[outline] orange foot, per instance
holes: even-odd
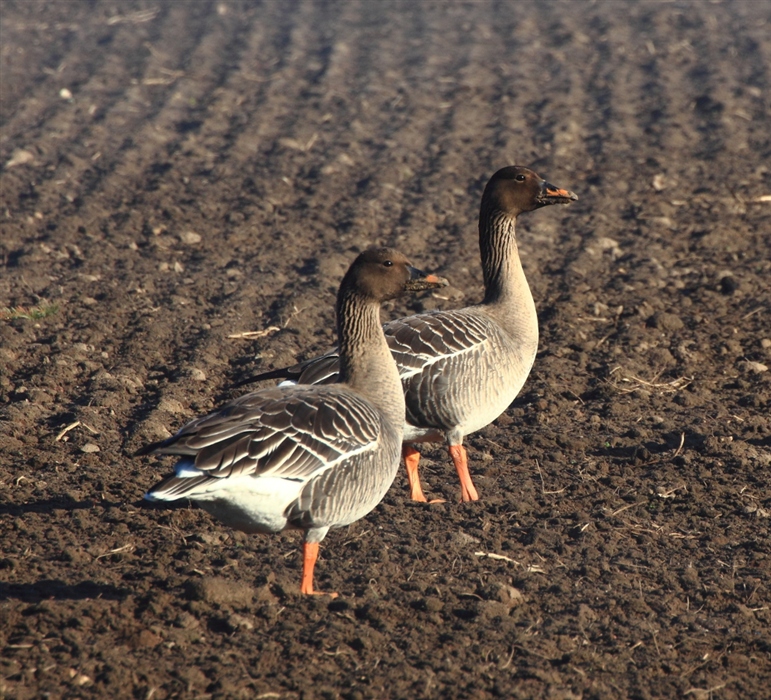
[[[302,594],[306,595],[323,596],[327,596],[334,599],[340,596],[337,592],[331,592],[311,590],[309,591],[300,589]]]
[[[480,500],[477,491],[473,484],[469,473],[468,466],[467,452],[462,445],[449,445],[449,452],[457,471],[460,480],[462,500],[464,502]]]
[[[303,569],[301,587],[301,593],[305,595],[325,595],[335,599],[339,594],[336,592],[326,592],[313,590],[313,577],[315,565],[318,557],[319,547],[319,542],[303,542]]]
[[[423,492],[418,473],[418,466],[420,459],[420,452],[410,446],[405,444],[403,447],[402,452],[407,472],[408,480],[410,487],[410,498],[414,501],[430,504],[435,504],[447,502],[443,499],[433,499],[429,502]]]

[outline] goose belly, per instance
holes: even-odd
[[[444,358],[431,365],[419,374],[409,378],[405,383],[406,419],[404,441],[429,442],[459,438],[487,426],[505,411],[523,387],[534,361],[535,349],[522,349],[506,352],[493,352],[490,347],[483,346],[472,353]]]
[[[296,500],[303,485],[300,481],[271,477],[245,476],[225,479],[223,484],[189,496],[193,500],[202,508],[229,527],[249,533],[262,533],[279,532],[290,526],[286,513],[291,504]]]

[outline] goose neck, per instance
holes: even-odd
[[[515,217],[499,212],[484,212],[480,217],[480,234],[479,239],[485,290],[484,304],[501,306],[518,305],[528,301],[532,305],[532,298],[519,255],[515,232]]]
[[[364,298],[352,292],[340,294],[337,305],[338,325],[338,338],[340,354],[340,380],[366,398],[385,414],[391,423],[401,431],[405,410],[404,398],[398,371],[384,335],[380,318],[380,304]]]

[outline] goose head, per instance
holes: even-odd
[[[501,212],[515,219],[522,212],[531,211],[552,204],[566,204],[579,198],[573,192],[559,188],[547,182],[531,169],[521,166],[510,166],[498,170],[490,179],[485,189],[482,200],[482,208],[487,211]]]
[[[395,298],[406,292],[413,292],[447,286],[449,281],[433,274],[428,274],[414,267],[404,255],[392,248],[369,248],[357,257],[350,267],[344,278],[340,289],[378,303]]]

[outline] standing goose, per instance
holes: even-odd
[[[228,526],[247,532],[278,532],[290,527],[305,530],[301,592],[314,595],[313,574],[320,544],[330,528],[345,526],[368,514],[386,494],[398,469],[405,405],[397,369],[385,340],[379,316],[380,304],[404,292],[445,286],[447,281],[415,269],[402,254],[388,248],[366,250],[354,261],[342,281],[337,298],[340,373],[338,382],[330,385],[277,387],[246,394],[208,415],[186,424],[172,437],[140,449],[136,454],[170,454],[180,456],[174,474],[152,487],[144,497],[155,502],[191,499]]]
[[[520,261],[515,232],[515,223],[519,214],[553,204],[565,204],[578,199],[574,193],[554,187],[527,167],[511,166],[497,171],[488,182],[482,197],[479,220],[479,242],[486,295],[481,303],[458,310],[429,312],[392,321],[384,326],[387,342],[398,366],[406,401],[403,453],[413,500],[426,502],[418,475],[419,451],[413,446],[417,443],[446,441],[460,480],[462,501],[478,500],[478,494],[469,474],[467,454],[462,444],[463,437],[488,425],[508,407],[522,388],[534,362],[538,344],[538,323],[535,305]],[[241,384],[263,379],[278,378],[306,384],[317,384],[333,381],[338,369],[338,354],[337,350],[288,368],[271,371],[245,380]]]

